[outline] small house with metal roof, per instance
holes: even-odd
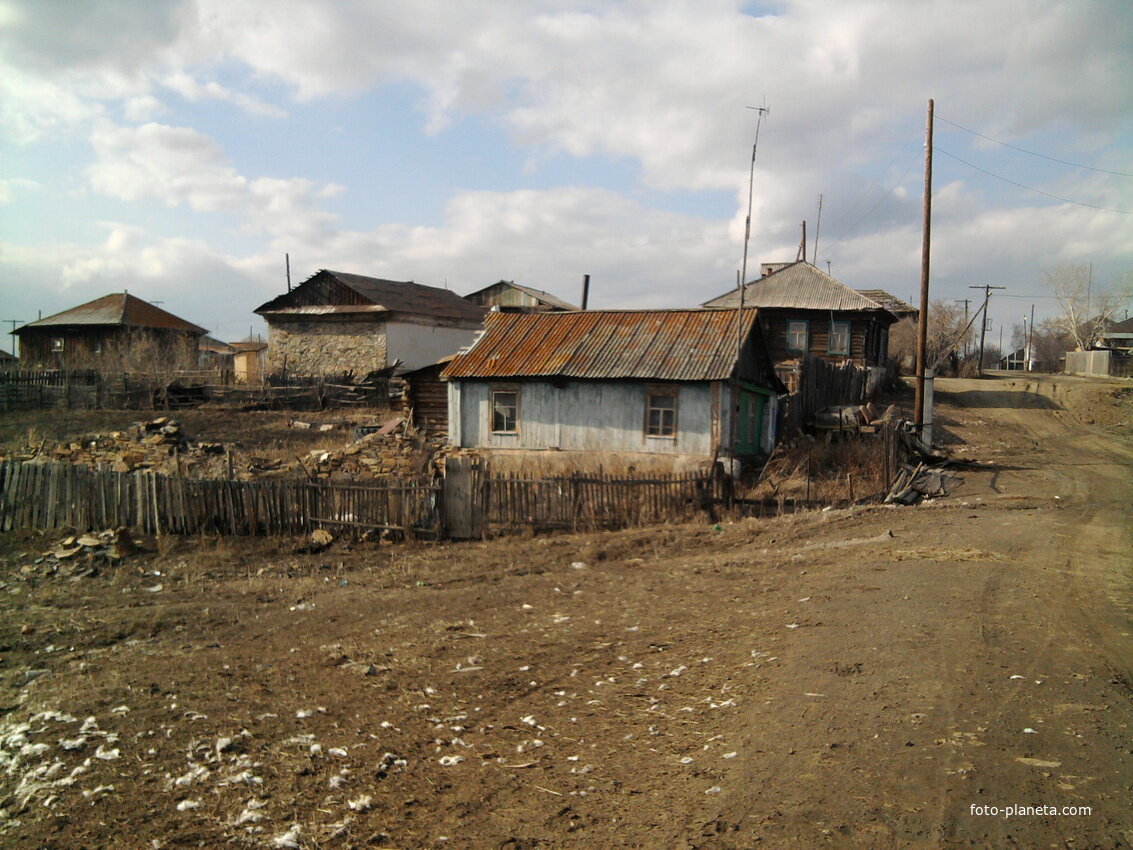
[[[24,369],[92,369],[107,372],[195,369],[198,356],[198,340],[206,333],[205,329],[172,314],[136,296],[124,292],[110,294],[62,312],[28,323],[15,331],[20,341],[20,360]]]
[[[743,306],[756,309],[772,358],[778,366],[794,363],[808,355],[839,363],[850,361],[864,367],[882,367],[886,361],[888,346],[888,329],[898,319],[878,301],[852,289],[804,260],[792,263],[767,263],[762,266],[762,277],[743,286]],[[736,307],[740,305],[740,295],[738,287],[704,303],[704,307]]]
[[[463,297],[473,303],[484,307],[495,308],[502,312],[552,312],[575,311],[579,308],[547,292],[508,281],[501,281],[471,293]]]
[[[322,269],[298,286],[255,309],[268,323],[267,369],[272,373],[285,372],[302,375],[362,374],[395,366],[402,372],[430,364],[472,342],[482,325],[485,309],[448,290],[410,282],[394,281]]]
[[[770,452],[774,448],[779,395],[785,389],[775,376],[754,311],[689,309],[681,310],[612,310],[527,314],[492,312],[487,318],[483,334],[470,349],[454,358],[440,375],[448,382],[450,442],[455,446],[497,450],[517,449],[592,452],[638,452],[713,458],[744,457]]]

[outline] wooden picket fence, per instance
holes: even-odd
[[[660,475],[646,480],[582,474],[548,478],[482,474],[479,470],[458,495],[456,488],[389,478],[366,483],[335,483],[288,480],[251,481],[192,479],[143,472],[123,473],[52,462],[36,462],[0,461],[0,532],[20,528],[89,531],[126,526],[138,532],[154,534],[301,535],[323,527],[348,536],[381,529],[417,537],[454,536],[475,538],[526,531],[610,529],[689,520],[699,516],[715,517],[716,506],[723,500],[724,481],[709,474]]]
[[[125,473],[95,470],[64,463],[30,463],[0,461],[0,531],[18,528],[96,530],[126,526],[143,533],[251,535],[298,535],[323,527],[350,533],[378,529],[431,536],[440,532],[440,486],[387,479],[371,484],[336,484],[290,480],[235,481],[180,478],[143,472]]]
[[[650,478],[627,478],[610,475],[578,474],[560,477],[486,476],[480,492],[480,512],[489,533],[504,533],[526,530],[572,529],[576,530],[611,529],[690,520],[697,516],[711,515],[722,498],[723,481],[704,473],[660,475]]]

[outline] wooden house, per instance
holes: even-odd
[[[578,307],[570,304],[544,291],[502,280],[494,284],[464,296],[470,302],[488,308],[494,308],[502,312],[550,312],[577,311]]]
[[[234,377],[237,383],[257,383],[263,380],[264,372],[264,360],[268,344],[259,340],[248,340],[230,343],[231,347],[234,349],[233,362]]]
[[[591,452],[639,452],[712,458],[741,457],[770,452],[774,446],[779,394],[785,390],[775,374],[753,311],[691,309],[651,311],[593,311],[529,314],[489,313],[482,337],[466,352],[456,356],[441,374],[448,382],[449,440],[455,446],[497,450],[516,449]]]
[[[482,325],[484,309],[445,289],[327,270],[321,270],[298,286],[255,309],[268,323],[267,369],[272,373],[285,372],[301,375],[327,375],[351,372],[360,376],[397,365],[402,371],[426,366],[472,342]]]
[[[888,330],[897,318],[876,301],[848,287],[806,261],[785,264],[763,264],[761,277],[744,287],[743,306],[756,309],[771,356],[777,366],[792,364],[809,354],[827,360],[840,363],[850,361],[865,367],[882,367],[886,362],[888,347]],[[741,304],[738,287],[707,302],[704,307],[736,307]]]
[[[224,373],[231,373],[233,369],[235,350],[231,345],[206,334],[198,341],[198,364],[201,369],[214,370]]]
[[[108,372],[163,372],[195,369],[198,361],[198,340],[206,333],[204,329],[128,293],[113,293],[70,309],[27,324],[14,331],[19,336],[21,367],[29,369],[90,369]]]

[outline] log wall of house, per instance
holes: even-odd
[[[145,372],[188,370],[196,368],[198,356],[198,334],[177,330],[111,326],[60,326],[25,329],[20,334],[20,363],[24,369],[90,369],[111,373],[126,371]],[[53,351],[54,340],[63,340],[63,351]]]
[[[425,433],[427,437],[446,436],[448,431],[448,387],[440,378],[441,365],[419,370],[405,377],[408,383],[407,398],[412,409],[414,425]]]
[[[760,310],[767,344],[773,361],[778,364],[797,359],[808,354],[833,362],[840,362],[850,359],[861,365],[879,365],[877,356],[879,340],[883,330],[877,323],[869,319],[836,317],[833,321],[850,321],[850,354],[830,354],[829,349],[831,320],[829,312],[803,312],[793,315],[768,315],[768,310]],[[788,330],[790,321],[804,320],[808,322],[808,350],[804,352],[788,350]]]

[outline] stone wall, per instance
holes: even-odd
[[[384,322],[337,319],[333,320],[303,320],[273,321],[269,327],[269,346],[267,352],[267,371],[274,374],[283,371],[296,375],[331,375],[351,371],[358,377],[387,366],[386,326]]]

